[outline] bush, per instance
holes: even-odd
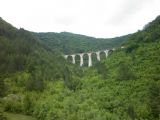
[[[3,78],[2,79],[0,74],[0,97],[3,97],[5,94],[6,89],[5,86]]]
[[[129,105],[127,111],[127,113],[131,119],[131,120],[135,120],[136,116],[133,105]]]
[[[0,120],[7,120],[6,116],[4,115],[2,111],[0,111]]]
[[[153,81],[150,86],[149,93],[150,91],[150,96],[149,94],[150,99],[150,103],[151,113],[155,120],[157,119],[158,120],[160,117],[160,82],[159,81],[157,82]]]
[[[35,75],[31,76],[33,77],[29,77],[31,78],[27,80],[29,81],[26,82],[26,89],[29,91],[34,91],[32,90],[37,91],[43,91],[45,86],[44,83],[43,79],[39,77],[41,77],[42,76],[38,77]]]
[[[30,94],[26,94],[23,100],[23,109],[24,113],[28,115],[32,115],[34,106],[32,98],[28,95]]]
[[[22,112],[22,107],[21,98],[18,96],[14,94],[11,94],[9,95],[3,99],[4,103],[3,105],[4,107],[4,111],[13,112],[18,113]]]

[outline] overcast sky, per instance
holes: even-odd
[[[31,31],[40,32],[60,32],[64,31],[76,33],[91,36],[103,38],[107,38],[124,35],[130,33],[136,32],[137,30],[142,29],[144,25],[153,20],[156,16],[160,15],[160,0],[0,0],[0,16],[5,20],[10,23],[14,26],[18,28],[24,28]]]

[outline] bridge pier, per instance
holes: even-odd
[[[92,61],[91,54],[93,53],[87,53],[88,55],[88,67],[91,67],[92,65]]]
[[[75,56],[77,55],[71,55],[72,57],[72,63],[75,64]]]
[[[96,51],[97,59],[99,62],[100,60],[100,51],[98,51],[97,53]]]
[[[64,55],[64,57],[67,61],[68,56],[69,55]]]
[[[83,55],[85,54],[79,54],[80,56],[80,66],[83,66],[84,62],[83,59]]]
[[[106,50],[104,51],[106,55],[106,59],[108,56],[108,54],[109,50]]]

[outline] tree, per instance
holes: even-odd
[[[132,120],[135,120],[135,116],[136,117],[133,105],[129,105],[127,111],[127,112],[129,116]]]
[[[158,120],[160,117],[160,81],[154,82],[156,81],[153,81],[150,86],[149,93],[150,91],[149,99],[150,97],[150,104],[149,104],[151,109],[151,113],[155,120],[156,118]]]
[[[128,80],[135,79],[135,76],[131,70],[130,71],[129,65],[123,62],[122,62],[119,67],[118,71],[117,80]]]
[[[0,97],[3,97],[5,94],[6,89],[5,86],[3,78],[0,76]]]
[[[23,101],[23,109],[25,114],[31,115],[33,111],[33,101],[29,95],[30,94],[26,94]]]
[[[0,120],[7,120],[6,115],[5,117],[3,113],[0,109]]]
[[[98,73],[102,75],[103,78],[107,78],[108,74],[108,70],[104,63],[100,62],[96,64],[95,67],[96,68]]]
[[[79,77],[77,75],[73,74],[71,70],[67,67],[66,67],[64,71],[63,80],[64,78],[64,83],[70,90],[74,90],[74,91],[81,86],[81,83]]]
[[[41,77],[43,76],[39,76],[34,75],[30,76],[30,79],[28,79],[27,83],[26,81],[26,89],[30,91],[34,91],[32,90],[39,91],[43,91],[45,86],[43,79]]]

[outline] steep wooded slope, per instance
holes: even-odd
[[[61,56],[61,54],[57,54],[47,47],[41,43],[39,41],[37,37],[36,37],[31,33],[23,29],[18,29],[6,22],[1,18],[0,19],[0,74],[1,79],[5,79],[4,78],[9,76],[10,75],[15,74],[18,72],[25,72],[29,74],[31,79],[33,76],[33,80],[36,76],[38,80],[39,79],[46,79],[51,80],[56,78],[54,77],[60,77],[61,72],[60,72],[62,67],[63,70],[63,64],[65,64],[64,60]]]

